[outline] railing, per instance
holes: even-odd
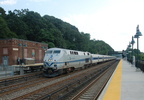
[[[142,69],[140,70],[144,72],[144,61],[139,61],[141,60],[137,61],[136,62],[136,67]]]
[[[140,60],[138,60],[135,62],[135,66],[138,70],[138,68],[142,71],[144,72],[144,61]],[[130,59],[128,59],[128,63],[129,61],[132,65],[132,60]]]
[[[14,67],[10,66],[2,65],[0,65],[0,78],[3,77],[9,76],[13,76],[14,74]]]

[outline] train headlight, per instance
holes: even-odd
[[[53,60],[52,59],[48,59],[49,62]]]

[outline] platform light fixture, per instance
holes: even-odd
[[[134,37],[135,38],[137,38],[137,60],[136,58],[137,62],[139,59],[138,55],[139,45],[139,40],[138,40],[141,35],[142,37],[142,35],[139,29],[139,25],[137,25],[136,29],[136,33]]]
[[[130,50],[131,46],[131,42],[130,41],[128,47]]]
[[[129,44],[127,48],[128,55],[128,59],[130,62],[131,54],[131,50],[130,52],[131,46],[131,42],[129,42]]]
[[[132,58],[133,56],[133,46],[135,42],[134,39],[133,35],[132,38],[131,42],[132,46]]]

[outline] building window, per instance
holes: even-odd
[[[41,62],[42,58],[42,50],[39,50],[39,59]]]
[[[8,48],[3,48],[3,54],[8,54]]]
[[[27,49],[24,49],[24,58],[27,58]]]
[[[32,56],[34,59],[35,55],[35,51],[36,50],[32,49]]]

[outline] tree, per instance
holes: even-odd
[[[46,15],[42,17],[41,17],[39,13],[32,11],[30,11],[27,9],[18,10],[10,11],[6,16],[4,9],[0,8],[1,17],[0,20],[0,29],[1,33],[0,38],[16,37],[22,39],[27,39],[33,41],[48,43],[49,47],[55,47],[71,49],[75,50],[86,51],[93,53],[106,54],[108,54],[109,51],[113,51],[113,49],[108,44],[103,41],[99,40],[92,40],[90,39],[90,35],[89,33],[79,32],[78,28],[68,23],[63,21],[60,19],[56,18],[53,16]],[[2,16],[2,15],[5,15],[5,17]]]
[[[14,13],[10,11],[9,12],[9,13],[6,18],[7,18],[7,22],[9,27],[11,31],[15,32],[20,39],[27,39],[27,36],[29,32],[29,29],[27,25],[22,19],[23,18],[16,16],[19,14],[15,12],[17,11],[14,12],[16,13]]]
[[[7,25],[5,20],[1,17],[0,18],[0,38],[16,38],[17,36],[15,33],[11,32]]]
[[[39,38],[41,29],[43,25],[41,16],[39,16],[41,15],[32,11],[28,11],[30,12],[27,12],[25,16],[23,16],[22,20],[24,21],[29,28],[29,34],[28,32],[27,37],[29,40],[38,41],[40,42]]]
[[[54,42],[54,38],[55,38],[51,32],[47,29],[41,29],[40,33],[41,33],[39,37],[39,40],[42,41],[50,42]]]
[[[6,16],[5,11],[1,6],[0,8],[0,16],[4,18]]]

